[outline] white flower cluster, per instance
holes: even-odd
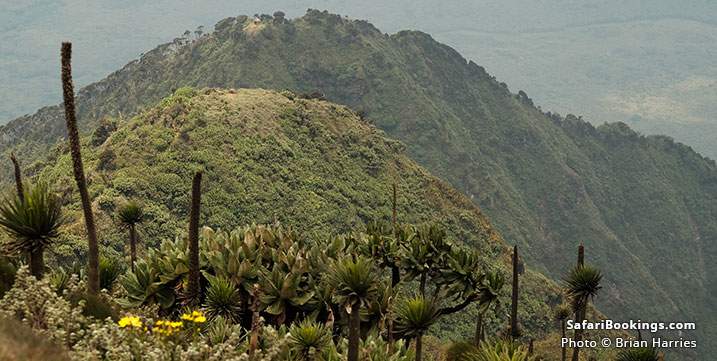
[[[246,352],[246,340],[240,329],[236,328],[219,343],[211,342],[210,338],[201,334],[187,340],[183,338],[169,339],[155,336],[145,332],[122,329],[112,319],[96,320],[82,314],[83,301],[77,307],[73,307],[72,303],[55,291],[47,278],[37,281],[24,266],[17,273],[14,287],[0,300],[0,317],[19,319],[40,334],[49,337],[56,343],[65,347],[73,360],[97,360],[118,361],[135,360],[158,361],[225,361],[280,361],[289,359],[288,336],[268,327],[263,333],[264,345],[270,345],[266,350],[257,350],[251,358]],[[68,284],[64,294],[70,294],[85,286],[74,278]]]
[[[74,307],[69,296],[83,291],[85,285],[75,277],[70,279],[61,295],[52,287],[48,277],[38,282],[24,266],[17,273],[15,285],[0,301],[0,318],[12,318],[20,320],[40,335],[46,336],[57,344],[62,345],[72,360],[91,360],[124,361],[128,360],[165,361],[284,361],[295,360],[297,356],[291,335],[286,328],[264,327],[261,331],[260,347],[250,355],[248,331],[222,321],[207,322],[204,326],[204,316],[198,313],[202,324],[192,324],[197,327],[206,327],[200,333],[196,327],[191,333],[161,334],[144,325],[173,324],[182,322],[154,321],[148,315],[156,314],[156,310],[142,309],[132,310],[136,316],[124,317],[125,322],[116,322],[111,319],[97,320],[83,314],[84,300]],[[411,359],[410,352],[397,351],[392,354],[387,354],[387,344],[378,336],[370,335],[361,345],[362,361],[407,361]],[[336,348],[332,348],[328,358],[337,361],[346,360],[347,341],[343,339]],[[312,350],[317,359],[325,358],[320,350]],[[406,350],[400,340],[396,345],[396,350]]]
[[[71,303],[52,289],[47,278],[37,281],[29,272],[26,266],[17,271],[14,287],[0,300],[0,316],[8,318],[17,318],[30,327],[51,337],[59,344],[70,347],[85,336],[85,331],[88,324],[87,318],[83,316],[81,307],[73,307]],[[74,277],[69,283],[67,292],[77,287],[82,287]]]

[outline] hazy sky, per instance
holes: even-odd
[[[714,114],[717,92],[717,1],[617,0],[529,0],[435,1],[421,0],[363,1],[329,0],[305,1],[272,0],[228,1],[223,0],[201,1],[32,0],[16,1],[0,0],[0,95],[0,123],[60,100],[58,68],[59,43],[63,40],[73,40],[75,77],[79,87],[98,80],[150,49],[200,25],[209,29],[222,18],[243,14],[270,13],[280,9],[292,17],[302,15],[307,8],[316,8],[368,20],[387,33],[407,29],[424,30],[484,66],[513,90],[523,89],[546,109],[583,114],[597,122],[641,118],[659,121],[704,121],[708,114]]]

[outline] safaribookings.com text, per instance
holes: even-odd
[[[697,348],[697,341],[685,339],[681,337],[677,339],[669,339],[660,337],[644,340],[638,340],[630,338],[612,337],[603,337],[597,340],[589,340],[591,339],[577,341],[567,337],[561,339],[561,347],[576,348],[574,347],[585,348],[649,348],[666,349],[693,348]]]
[[[695,330],[697,325],[693,322],[645,322],[640,320],[618,321],[615,321],[607,319],[609,320],[593,321],[582,320],[580,323],[570,319],[566,323],[566,330],[607,330],[630,331],[649,331],[653,333],[660,331],[672,331]]]
[[[653,334],[658,333],[662,334],[666,332],[671,336],[659,335],[649,335],[643,339],[631,337],[607,336],[596,339],[588,337],[578,341],[568,337],[561,338],[561,347],[600,348],[656,348],[660,349],[697,348],[697,341],[684,337],[683,331],[696,331],[696,324],[692,322],[646,322],[641,320],[615,321],[609,320],[591,321],[584,320],[579,322],[570,319],[566,323],[566,329],[575,331],[579,330],[588,331],[598,330],[605,331],[615,331],[632,334],[635,330],[641,336],[640,330]]]

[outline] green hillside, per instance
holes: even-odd
[[[106,122],[108,132],[98,132],[87,138],[84,155],[99,229],[107,255],[121,255],[127,232],[118,225],[117,207],[130,198],[144,202],[146,219],[139,230],[144,247],[154,248],[161,242],[186,232],[189,188],[193,172],[200,168],[205,170],[201,224],[212,228],[233,229],[242,224],[280,222],[302,233],[323,237],[359,230],[372,220],[390,220],[391,211],[391,184],[395,180],[398,186],[397,206],[399,221],[408,223],[439,222],[453,239],[478,249],[487,266],[508,270],[510,249],[477,207],[465,197],[408,158],[401,143],[387,138],[373,126],[360,120],[353,110],[324,101],[302,99],[289,92],[279,93],[263,90],[195,90],[183,88],[156,106],[131,119],[118,119]],[[522,279],[524,291],[521,305],[522,323],[531,335],[542,337],[554,330],[551,307],[561,301],[557,284],[530,270]],[[81,208],[71,175],[71,158],[67,154],[45,160],[38,178],[54,180],[58,193],[67,195],[67,210],[74,220],[81,220]],[[55,250],[59,257],[74,258],[85,246],[83,223],[78,221],[72,224]],[[446,339],[472,336],[474,325],[463,316],[449,321],[436,333]],[[495,333],[505,326],[505,320],[493,320],[491,327]]]
[[[185,85],[200,87],[258,87],[322,93],[330,100],[351,106],[393,137],[405,142],[408,154],[421,165],[459,189],[482,208],[506,240],[524,248],[528,264],[558,279],[564,272],[564,265],[573,260],[575,246],[581,241],[587,245],[589,259],[610,272],[603,295],[596,302],[608,314],[618,319],[699,320],[701,353],[708,353],[714,346],[707,333],[717,322],[713,313],[716,285],[709,276],[715,271],[713,243],[717,237],[713,222],[717,209],[715,186],[716,166],[684,146],[663,137],[641,137],[620,123],[596,128],[574,117],[545,116],[525,94],[515,95],[478,66],[421,32],[401,32],[388,36],[364,21],[354,21],[312,10],[306,16],[290,21],[266,18],[258,23],[247,17],[229,18],[218,22],[215,32],[193,40],[181,40],[160,46],[101,81],[84,88],[77,99],[82,124],[88,132],[105,116],[129,116]],[[50,107],[14,121],[0,131],[0,148],[4,153],[13,148],[25,159],[38,159],[64,132],[60,107]],[[274,217],[269,210],[262,211],[266,217]]]

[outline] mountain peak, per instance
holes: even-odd
[[[103,117],[128,117],[140,113],[181,87],[287,89],[298,95],[316,93],[334,103],[345,105],[402,143],[412,159],[465,194],[486,213],[502,236],[523,248],[526,262],[558,280],[573,263],[575,239],[584,240],[589,260],[612,273],[597,306],[616,318],[645,318],[645,309],[653,319],[687,319],[708,313],[711,295],[717,287],[708,276],[717,270],[707,259],[716,255],[710,242],[717,238],[713,215],[717,213],[716,167],[687,148],[649,137],[641,137],[620,123],[597,128],[543,113],[524,92],[513,94],[476,64],[468,61],[454,50],[418,32],[403,32],[389,37],[369,24],[325,12],[309,11],[305,16],[290,20],[264,16],[228,18],[218,23],[215,33],[197,33],[155,49],[121,70],[82,90],[78,99],[78,115],[85,132],[95,127]],[[50,107],[3,127],[0,149],[7,153],[13,145],[19,157],[33,161],[42,158],[46,150],[65,134],[61,107]],[[368,166],[379,148],[368,142],[351,151]],[[288,158],[291,154],[278,145],[262,151]],[[158,138],[171,143],[175,136],[166,134]],[[268,217],[264,209],[247,210]],[[323,102],[314,100],[307,106],[322,106]],[[204,160],[206,151],[192,156]],[[365,206],[378,202],[364,198]],[[280,172],[271,177],[291,177]],[[223,139],[214,144],[223,150]],[[342,142],[345,138],[336,136],[332,141]],[[224,95],[214,99],[219,106]],[[203,136],[189,133],[189,139]],[[665,262],[665,254],[675,258]],[[173,166],[184,164],[173,159]]]

